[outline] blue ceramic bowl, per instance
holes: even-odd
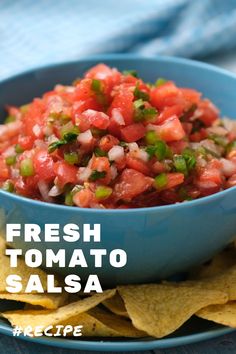
[[[82,209],[39,202],[13,195],[0,191],[1,214],[3,223],[36,223],[43,227],[44,223],[59,223],[63,225],[69,223],[75,223],[81,226],[85,223],[93,224],[100,223],[102,228],[102,238],[101,243],[97,244],[82,243],[80,240],[75,244],[62,241],[58,243],[47,244],[43,242],[33,245],[43,252],[47,248],[59,249],[65,247],[68,260],[74,248],[82,248],[89,261],[89,268],[66,269],[53,269],[62,274],[77,273],[85,280],[89,274],[98,274],[102,284],[110,286],[117,284],[149,282],[168,277],[207,260],[215,253],[222,249],[236,235],[236,187],[214,195],[194,201],[173,205],[132,210],[104,210]],[[128,69],[136,69],[141,77],[148,81],[153,81],[158,77],[164,77],[176,81],[178,85],[195,88],[212,100],[221,110],[223,115],[236,118],[236,77],[232,74],[209,65],[183,59],[162,57],[148,58],[130,55],[104,55],[69,63],[45,67],[22,74],[0,83],[0,114],[3,119],[3,108],[5,104],[21,105],[28,102],[34,97],[53,87],[57,83],[68,84],[98,62],[103,62],[121,70]],[[101,269],[94,267],[89,252],[89,248],[105,248],[108,252],[116,248],[124,249],[128,256],[128,262],[125,268],[112,268],[106,260]],[[17,238],[14,243],[14,247],[20,247],[25,251],[33,246],[25,243],[22,238]]]

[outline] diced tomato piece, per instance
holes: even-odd
[[[230,188],[234,186],[236,186],[236,174],[232,175],[227,181],[226,184],[226,188]]]
[[[184,101],[180,90],[176,86],[173,82],[168,82],[158,87],[151,90],[151,94],[150,99],[151,104],[157,108],[157,109],[162,110],[167,106],[172,106],[180,103],[184,106]]]
[[[174,116],[180,117],[182,115],[183,111],[183,107],[179,105],[173,105],[175,106],[165,107],[157,118],[157,119],[155,123],[159,124],[170,118]]]
[[[167,184],[165,188],[166,189],[172,188],[177,186],[183,183],[184,181],[184,174],[180,173],[176,173],[178,172],[174,173],[168,173],[167,176]]]
[[[188,147],[188,143],[187,142],[183,140],[179,140],[179,141],[170,142],[169,145],[169,146],[174,154],[181,154],[183,150],[187,147]]]
[[[25,133],[26,136],[31,136],[35,138],[33,139],[43,138],[43,133],[42,128],[44,124],[45,119],[43,115],[46,109],[44,102],[40,99],[34,99],[33,103],[29,105],[29,107],[27,111],[24,115],[23,117]],[[37,127],[37,129],[34,128]]]
[[[95,198],[93,193],[91,190],[87,189],[82,189],[74,195],[73,200],[76,206],[77,205],[79,207],[86,208],[91,206],[92,202],[94,202]]]
[[[217,185],[221,185],[222,183],[222,175],[221,168],[213,165],[208,165],[201,173],[199,177],[199,181],[202,182],[212,182]]]
[[[83,132],[87,130],[92,127],[93,127],[104,130],[108,128],[109,122],[109,117],[105,113],[96,111],[91,109],[88,109],[81,114],[76,117],[76,126],[77,124],[80,129],[82,133]]]
[[[190,136],[189,135],[190,141],[195,142],[199,142],[204,139],[207,138],[208,134],[205,128],[201,128],[200,130],[194,133],[193,132]]]
[[[82,79],[76,86],[76,88],[74,94],[74,101],[85,101],[94,96],[94,94],[91,88],[92,84],[92,80],[90,79]]]
[[[91,68],[85,75],[85,77],[91,79],[104,80],[114,75],[117,75],[117,73],[120,79],[121,75],[116,69],[113,69],[108,66],[104,64],[98,64]]]
[[[125,169],[122,173],[120,177],[119,182],[115,185],[114,190],[114,196],[116,200],[126,200],[128,201],[140,194],[142,193],[151,187],[153,183],[153,179],[144,175],[144,174],[132,169]]]
[[[131,157],[132,156],[127,155],[126,158],[126,166],[129,168],[133,169],[142,173],[146,175],[150,175],[150,169],[147,164],[143,161],[139,159]]]
[[[10,175],[8,166],[7,165],[4,158],[0,158],[0,179],[4,180],[9,178]]]
[[[55,178],[54,163],[53,159],[52,158],[48,153],[47,150],[39,150],[34,156],[33,161],[36,174],[38,174],[40,180],[50,181],[54,179]]]
[[[219,111],[212,102],[206,99],[199,102],[199,111],[202,112],[201,116],[197,118],[200,120],[207,126],[211,126],[214,121],[219,118]]]
[[[65,187],[63,186],[68,183],[76,184],[78,179],[77,176],[78,168],[65,162],[66,161],[59,161],[54,164],[54,172],[58,179],[58,183],[61,187]]]
[[[15,188],[17,193],[28,197],[28,196],[33,197],[31,196],[38,197],[38,183],[39,179],[38,175],[33,175],[35,176],[32,176],[24,178],[20,176],[18,178],[15,183]]]
[[[153,173],[158,174],[160,174],[166,171],[166,167],[165,164],[159,161],[155,161],[152,165],[152,168],[151,166]]]
[[[134,110],[133,103],[134,97],[133,93],[129,90],[121,90],[116,93],[107,114],[111,115],[112,110],[115,108],[119,110],[121,114],[124,119],[126,125],[131,124],[133,121],[133,116]]]
[[[18,139],[18,143],[22,148],[24,150],[28,150],[32,148],[34,143],[34,137],[32,136],[20,136]]]
[[[114,86],[119,84],[121,80],[122,76],[120,72],[117,69],[111,68],[104,64],[98,64],[92,68],[86,73],[85,77],[88,78],[93,79],[97,79],[102,81],[104,85],[104,93],[108,96],[110,96],[110,94]]]
[[[193,89],[187,88],[180,88],[180,90],[187,102],[188,101],[190,103],[190,107],[193,104],[198,104],[200,100],[201,96],[201,93]]]
[[[183,121],[182,126],[184,130],[187,135],[191,134],[193,126],[193,124],[189,122],[184,122]]]
[[[139,140],[144,137],[146,130],[143,124],[141,123],[135,123],[121,129],[121,136],[123,139],[124,140],[129,143],[130,142],[135,142]]]
[[[119,140],[115,137],[109,134],[108,134],[101,138],[101,139],[99,143],[99,145],[100,149],[107,152],[114,146],[119,144]]]
[[[181,123],[178,117],[174,116],[165,121],[160,125],[153,126],[155,130],[162,140],[166,141],[167,142],[176,141],[180,140],[186,135]]]

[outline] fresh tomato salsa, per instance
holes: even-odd
[[[219,111],[210,100],[204,98],[195,89],[178,87],[174,82],[160,78],[154,84],[144,82],[134,70],[121,72],[102,64],[98,64],[87,72],[83,78],[78,79],[70,86],[58,85],[51,91],[47,92],[40,98],[36,98],[30,103],[20,107],[7,106],[8,115],[4,124],[0,125],[0,187],[6,191],[37,200],[86,208],[111,208],[115,209],[149,207],[182,202],[206,196],[236,185],[236,122],[225,118],[220,119]]]

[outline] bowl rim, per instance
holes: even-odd
[[[172,56],[158,55],[154,56],[134,54],[112,53],[100,54],[82,56],[78,59],[70,61],[53,63],[36,67],[11,76],[0,81],[0,86],[21,78],[26,75],[33,74],[40,71],[47,70],[64,66],[75,65],[73,64],[89,61],[98,62],[96,61],[116,60],[120,61],[131,60],[136,61],[143,60],[161,62],[165,62],[175,64],[180,64],[189,66],[193,68],[198,68],[221,74],[236,80],[236,74],[229,71],[210,64],[190,59]],[[57,204],[40,201],[4,191],[0,189],[0,196],[2,195],[18,202],[26,202],[24,203],[40,207],[48,207],[57,210],[66,210],[86,213],[89,211],[95,213],[103,214],[107,213],[109,214],[116,213],[120,214],[141,213],[156,213],[159,209],[160,211],[180,209],[187,207],[196,206],[200,204],[207,204],[227,195],[234,192],[236,190],[236,186],[235,186],[224,190],[223,190],[214,194],[190,201],[181,202],[173,204],[149,207],[122,209],[106,209],[86,208],[82,208],[74,206],[68,206],[61,204]]]

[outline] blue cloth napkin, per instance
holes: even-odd
[[[49,63],[73,60],[85,55],[107,52],[136,52],[148,55],[163,54],[190,57],[203,57],[221,50],[228,50],[236,46],[236,0],[134,0],[88,0],[84,1],[76,0],[43,0],[39,1],[27,0],[0,0],[0,79],[22,71]]]

